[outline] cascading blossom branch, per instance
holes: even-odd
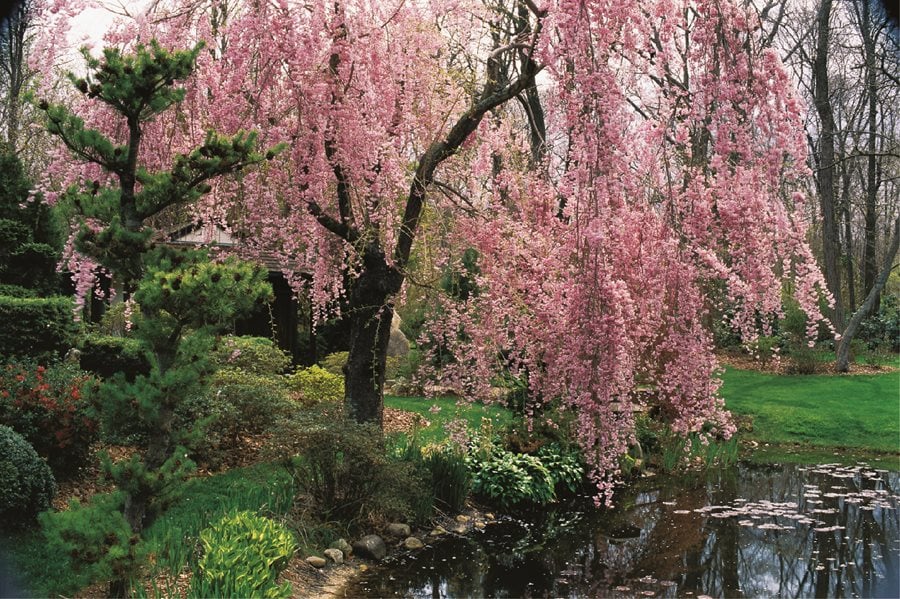
[[[441,372],[448,382],[471,396],[488,396],[487,383],[500,367],[527,376],[531,394],[525,413],[535,415],[551,403],[574,414],[575,430],[599,489],[597,500],[610,500],[621,455],[634,440],[634,410],[654,407],[679,434],[700,433],[706,439],[730,437],[735,429],[720,397],[710,321],[725,302],[733,309],[730,325],[750,342],[780,314],[784,280],[793,279],[798,302],[808,316],[810,336],[824,320],[818,302],[831,300],[807,243],[801,195],[791,190],[805,173],[805,145],[799,107],[776,55],[757,46],[752,16],[732,2],[662,0],[646,4],[611,0],[583,3],[562,2],[549,8],[543,54],[556,99],[547,117],[565,139],[565,165],[554,182],[525,174],[511,194],[509,177],[494,181],[491,209],[473,218],[459,218],[456,244],[479,251],[478,292],[463,303],[446,302],[430,336],[457,358]],[[520,198],[514,210],[509,209],[509,197]],[[507,144],[508,154],[527,151]]]
[[[570,412],[601,496],[608,500],[617,476],[618,458],[634,440],[634,409],[648,397],[676,431],[726,437],[734,430],[717,392],[716,363],[709,326],[719,302],[734,309],[730,324],[750,341],[779,311],[783,280],[791,277],[812,331],[822,319],[817,303],[828,294],[806,242],[801,198],[794,189],[806,163],[800,108],[777,57],[757,44],[754,17],[734,0],[607,0],[523,2],[533,28],[502,49],[492,49],[490,31],[479,28],[495,16],[480,1],[234,2],[227,18],[217,20],[191,0],[152,2],[155,13],[109,33],[105,42],[126,47],[135,39],[157,39],[165,47],[183,47],[202,37],[206,43],[182,103],[149,124],[141,148],[150,169],[170,164],[172,157],[198,145],[208,129],[228,134],[243,129],[258,130],[261,147],[284,143],[285,150],[257,170],[217,184],[196,211],[205,222],[234,226],[248,252],[278,258],[298,287],[306,286],[316,315],[324,319],[338,300],[354,304],[355,327],[371,333],[370,321],[389,322],[414,242],[433,233],[419,219],[446,218],[454,247],[478,250],[475,291],[462,302],[445,302],[430,337],[454,356],[438,374],[471,396],[487,395],[489,381],[501,368],[527,377],[531,399],[525,411],[536,416],[551,402]],[[531,152],[510,121],[509,99],[487,56],[519,58],[527,39],[543,72],[518,64],[523,88],[536,79],[545,101],[548,153],[539,168],[529,168]],[[358,394],[367,389],[378,417],[382,371],[370,359],[353,362]],[[111,135],[122,127],[101,110],[85,116],[89,125]],[[55,175],[63,184],[95,176],[77,165]],[[361,337],[355,356],[377,356],[375,334]],[[501,95],[489,107],[472,104],[480,89]],[[437,188],[463,190],[456,203],[445,201]]]

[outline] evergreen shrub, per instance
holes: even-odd
[[[208,387],[201,393],[191,394],[176,411],[176,422],[178,429],[189,430],[199,423],[200,433],[189,444],[194,458],[214,467],[233,462],[243,455],[244,450],[238,439],[243,435],[256,435],[268,431],[281,418],[287,417],[296,408],[296,404],[290,400],[287,386],[283,377],[259,374],[238,368],[223,368],[213,373],[208,380]]]
[[[143,560],[138,536],[134,535],[122,512],[124,498],[122,492],[94,495],[89,504],[82,504],[76,499],[71,499],[67,511],[43,513],[40,519],[49,552],[60,562],[57,566],[58,571],[69,573],[68,590],[72,594],[91,584],[112,579],[130,580],[137,576]]]
[[[249,373],[263,375],[268,374],[275,375],[284,373],[290,365],[291,359],[288,354],[276,346],[271,339],[259,337],[243,336],[223,336],[219,341],[212,356],[213,362],[218,366],[224,368],[237,368]]]
[[[59,359],[73,346],[78,329],[73,316],[73,301],[70,297],[25,298],[0,296],[0,321],[3,325],[0,329],[0,359],[8,360],[31,358],[45,363]]]
[[[344,376],[338,376],[319,366],[314,365],[307,368],[300,368],[287,379],[291,390],[295,392],[299,401],[304,404],[310,405],[322,402],[339,402],[343,400],[344,394]]]
[[[335,376],[344,377],[344,367],[348,360],[349,352],[345,351],[334,352],[327,355],[318,362],[319,366]]]
[[[118,336],[91,333],[83,337],[80,345],[81,353],[80,363],[81,367],[105,379],[110,377],[117,373],[122,373],[126,379],[133,382],[137,375],[148,375],[150,371],[150,359],[145,346],[137,339]]]
[[[50,508],[56,489],[56,483],[49,467],[24,437],[7,426],[0,425],[0,527],[21,525],[29,523],[40,513]]]

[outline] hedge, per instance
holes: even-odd
[[[95,334],[87,334],[82,341],[81,348],[80,367],[104,378],[108,378],[118,372],[122,372],[128,381],[134,381],[137,375],[148,375],[150,371],[150,359],[144,346],[137,340],[133,338]]]
[[[0,321],[3,325],[0,329],[0,357],[5,361],[30,357],[41,362],[48,362],[62,357],[73,346],[78,329],[73,316],[73,301],[70,297],[24,298],[0,296]]]

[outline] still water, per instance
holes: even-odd
[[[900,597],[900,517],[897,510],[900,491],[900,473],[863,467],[778,465],[766,467],[743,466],[690,478],[652,477],[619,492],[615,509],[599,511],[578,501],[517,519],[503,519],[465,537],[447,537],[417,552],[398,555],[371,569],[344,590],[348,597],[701,597]]]

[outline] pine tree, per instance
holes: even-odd
[[[156,118],[182,100],[185,92],[174,83],[189,78],[203,43],[188,51],[168,51],[152,40],[148,46],[138,45],[130,55],[108,47],[100,60],[83,50],[89,72],[84,78],[70,73],[69,80],[88,99],[106,105],[100,109],[113,114],[125,136],[119,140],[85,125],[85,121],[63,105],[38,104],[46,112],[49,132],[59,138],[72,154],[96,173],[99,166],[103,174],[98,180],[74,182],[64,194],[82,220],[74,249],[115,273],[140,308],[135,316],[133,335],[148,349],[151,371],[129,383],[121,372],[105,382],[100,389],[103,418],[113,428],[127,421],[149,431],[145,450],[118,464],[104,458],[104,469],[124,494],[124,517],[137,541],[148,522],[161,510],[192,466],[181,443],[194,431],[178,429],[174,416],[181,402],[202,390],[211,367],[207,357],[221,329],[260,303],[272,300],[263,269],[234,261],[211,263],[203,252],[154,248],[154,229],[147,222],[169,208],[189,205],[211,190],[209,181],[262,161],[263,156],[256,152],[256,134],[241,132],[229,137],[208,131],[203,145],[175,157],[171,168],[151,171],[141,151],[144,131]],[[127,555],[110,584],[109,595],[125,596],[137,551]],[[104,547],[88,553],[95,559],[107,559],[115,548]],[[48,529],[64,537],[75,532],[57,530],[67,525],[50,521]]]

